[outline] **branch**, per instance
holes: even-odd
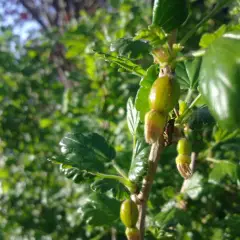
[[[48,31],[48,27],[47,26],[41,18],[40,15],[41,14],[38,10],[34,5],[34,2],[30,1],[20,0],[20,2],[28,11],[32,16],[42,27],[45,31]]]
[[[147,203],[149,197],[153,182],[154,178],[157,168],[158,162],[160,159],[160,155],[164,147],[164,139],[162,135],[157,142],[152,145],[151,150],[149,157],[148,164],[148,172],[146,176],[143,181],[141,192],[139,193],[138,198],[140,200],[139,211],[139,219],[138,221],[140,233],[140,240],[144,240],[145,224],[145,219],[146,215]]]

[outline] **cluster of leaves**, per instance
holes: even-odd
[[[104,218],[101,206],[96,214],[92,205],[88,204],[91,208],[85,218],[82,218],[81,209],[89,198],[90,190],[86,184],[93,177],[75,170],[70,172],[64,164],[60,169],[46,159],[58,153],[58,143],[64,134],[71,131],[85,132],[92,131],[102,135],[116,146],[118,153],[124,158],[129,158],[131,137],[127,130],[127,125],[124,119],[126,100],[137,90],[138,80],[133,76],[128,77],[125,73],[120,73],[117,68],[109,68],[107,63],[102,60],[96,59],[89,52],[93,43],[99,44],[98,49],[103,51],[108,37],[110,42],[119,36],[130,35],[141,25],[146,25],[146,21],[139,13],[141,8],[132,6],[129,0],[119,6],[120,10],[113,8],[108,10],[99,9],[93,18],[82,12],[81,21],[69,26],[69,31],[63,35],[61,41],[65,44],[67,51],[66,57],[74,64],[75,68],[70,72],[66,72],[68,79],[72,82],[74,87],[66,90],[58,80],[58,75],[55,67],[51,62],[51,52],[54,47],[58,37],[55,32],[28,40],[23,44],[18,36],[12,35],[12,28],[2,28],[1,33],[0,73],[1,77],[0,89],[1,115],[0,133],[1,157],[0,169],[1,189],[0,198],[1,210],[0,231],[3,239],[31,238],[72,239],[79,237],[86,239],[96,237],[108,239],[111,233],[110,223],[118,217],[119,202],[111,202],[98,194],[92,195],[92,200],[103,206],[117,206]],[[96,225],[84,221],[90,219],[93,213],[108,222],[104,226],[92,227]],[[63,176],[76,176],[76,182],[81,182],[81,176],[86,182],[79,187]],[[91,186],[96,192],[105,191],[100,179]],[[71,56],[71,39],[77,50],[76,57]],[[127,168],[130,164],[122,161],[117,164]],[[101,159],[98,165],[108,169]],[[96,134],[91,137],[99,142]],[[110,22],[117,27],[109,28]],[[115,182],[110,182],[115,190]],[[82,41],[84,46],[78,48]],[[139,18],[135,19],[135,13]],[[124,81],[127,77],[129,81]],[[90,149],[89,154],[93,154]]]
[[[124,229],[119,220],[119,210],[121,201],[129,196],[129,188],[138,187],[147,169],[146,164],[149,148],[143,140],[142,119],[148,108],[147,98],[150,88],[158,73],[158,66],[151,64],[152,59],[149,53],[151,48],[166,41],[165,32],[157,30],[154,26],[147,28],[151,18],[151,6],[142,0],[137,7],[129,0],[120,3],[107,10],[100,9],[91,17],[83,11],[79,22],[70,24],[60,40],[67,50],[66,58],[74,64],[75,68],[67,73],[74,87],[66,90],[58,81],[55,66],[51,65],[49,59],[51,50],[56,42],[55,32],[29,41],[23,48],[12,36],[11,31],[2,31],[0,60],[1,92],[0,99],[1,103],[0,148],[1,157],[0,174],[1,183],[0,192],[0,231],[3,238],[9,239],[13,238],[86,239],[109,239],[112,227],[117,229],[118,239],[123,238]],[[146,239],[237,239],[240,234],[237,226],[240,220],[239,207],[239,150],[240,134],[237,130],[231,133],[218,127],[201,97],[178,124],[190,125],[187,134],[193,145],[193,151],[199,155],[194,176],[184,184],[185,191],[181,193],[182,180],[175,168],[176,147],[174,143],[165,149],[148,204],[149,210]],[[190,104],[197,95],[200,78],[201,57],[176,64],[176,77],[181,87],[181,99]],[[206,34],[199,38],[208,29],[216,29],[228,20],[233,22],[229,14],[217,15],[204,24],[186,46],[186,51],[191,50],[199,44],[202,48],[206,48],[231,27],[224,27],[212,34]],[[219,1],[210,1],[191,1],[190,8],[192,12],[190,18],[179,31],[179,40]],[[167,32],[183,23],[182,15],[178,15],[177,19],[172,19],[169,26],[156,20],[156,25],[161,24]],[[13,55],[11,49],[12,43],[22,50]],[[135,105],[139,112],[134,108],[134,101],[127,98],[137,96]],[[46,158],[61,165],[52,165]],[[142,78],[138,95],[139,76]],[[61,137],[60,152],[57,145]],[[111,62],[111,68],[105,61]]]

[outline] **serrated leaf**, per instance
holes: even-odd
[[[110,161],[116,157],[116,153],[113,147],[109,146],[105,139],[101,136],[95,133],[89,133],[85,134],[81,133],[69,133],[60,141],[61,151],[62,155],[57,156],[54,160],[56,162],[65,164],[78,169],[82,171],[97,172],[104,170],[104,163]]]
[[[152,85],[157,78],[158,76],[158,66],[156,65],[151,65],[153,66],[149,67],[147,71],[145,76],[141,79],[140,83],[140,87],[137,93],[135,101],[135,105],[136,109],[140,112],[140,118],[143,122],[145,114],[149,111],[149,102],[148,98],[151,88]]]
[[[150,152],[150,148],[148,144],[147,145],[144,139],[141,139],[137,140],[135,148],[133,152],[133,154],[131,164],[128,176],[131,182],[137,183],[141,182],[141,181],[147,170],[148,157]]]
[[[203,176],[196,172],[195,172],[191,178],[186,180],[185,179],[184,187],[185,191],[183,192],[185,193],[192,199],[196,199],[198,197],[202,190],[203,189],[201,181],[202,181],[203,177]]]
[[[96,56],[101,58],[111,63],[113,63],[119,66],[121,67],[119,68],[125,69],[125,70],[141,77],[145,75],[145,71],[140,65],[136,64],[127,58],[123,57],[116,57],[109,54],[99,52],[95,54]]]
[[[190,220],[189,216],[186,211],[184,211],[173,206],[172,207],[166,210],[167,211],[162,211],[158,214],[156,215],[155,219],[156,225],[162,229],[166,228],[167,227],[174,226],[178,224],[186,225],[190,225]]]
[[[133,136],[137,133],[136,132],[140,119],[140,115],[138,111],[136,109],[133,103],[132,98],[129,98],[127,104],[127,119],[128,127],[130,132]]]
[[[88,224],[96,226],[107,226],[112,227],[115,221],[119,219],[120,203],[120,202],[112,198],[110,198],[102,194],[91,194],[87,203],[80,207],[80,211],[82,215],[82,220]]]
[[[177,64],[175,74],[176,72],[176,78],[180,85],[181,89],[196,89],[198,85],[200,68],[201,68],[201,58],[196,58],[192,61],[187,61],[181,62]]]
[[[91,186],[92,190],[98,193],[105,194],[110,197],[118,200],[121,201],[129,197],[129,195],[128,191],[124,185],[118,181],[113,179],[100,179],[91,184]]]
[[[238,165],[232,162],[228,161],[222,161],[218,163],[215,163],[213,169],[210,173],[209,178],[209,182],[216,184],[220,183],[226,176],[228,176],[230,177],[232,181],[236,182],[237,181],[239,177],[238,174],[239,170],[238,169]]]
[[[203,58],[200,74],[199,89],[204,99],[212,114],[217,121],[220,127],[233,131],[239,129],[240,113],[239,103],[240,101],[240,83],[239,79],[240,75],[240,64],[239,60],[240,56],[240,30],[235,32],[229,32],[214,41],[207,50]]]
[[[113,51],[117,52],[119,56],[122,56],[133,59],[140,59],[144,57],[142,56],[148,55],[150,51],[150,45],[147,43],[143,41],[139,40],[134,40],[130,38],[121,38],[111,44],[110,50]]]
[[[235,138],[239,135],[239,130],[232,131],[228,131],[227,129],[220,128],[215,127],[213,134],[214,139],[216,142],[220,142],[221,140],[221,142],[226,141],[230,139]]]
[[[75,183],[79,183],[86,182],[93,179],[95,176],[90,174],[85,171],[80,171],[80,170],[76,168],[72,168],[71,166],[63,165],[65,164],[60,164],[60,168],[59,166],[60,172],[61,172],[68,178],[73,180]]]
[[[188,5],[186,0],[170,0],[172,1],[166,0],[155,0],[153,10],[153,25],[159,26],[163,28],[166,32],[170,32],[175,29],[181,26],[187,18],[188,14]]]
[[[141,30],[137,32],[136,37],[135,35],[134,40],[137,40],[142,39],[148,41],[152,47],[156,47],[165,43],[167,39],[167,35],[161,28],[152,26],[150,26],[146,29],[141,29]]]
[[[199,45],[200,46],[203,48],[206,48],[214,42],[214,40],[215,40],[223,35],[227,30],[227,29],[226,25],[222,25],[218,30],[213,33],[206,33],[203,35],[202,35]]]

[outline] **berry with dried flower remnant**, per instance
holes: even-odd
[[[144,128],[145,134],[145,141],[150,144],[152,144],[158,140],[163,133],[166,122],[166,118],[165,114],[159,112],[154,110],[150,110],[145,116],[145,124]]]
[[[169,53],[167,48],[159,47],[161,48],[157,48],[152,50],[152,54],[154,58],[154,62],[159,64],[162,65],[166,63],[168,63],[168,62],[170,58],[170,53]]]
[[[128,240],[139,240],[140,238],[140,233],[138,229],[136,228],[127,228],[125,232],[126,235]]]
[[[192,174],[192,171],[190,167],[191,160],[190,156],[182,154],[179,154],[176,158],[176,162],[177,168],[181,176],[186,179],[190,178]]]

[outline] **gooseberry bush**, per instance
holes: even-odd
[[[132,156],[122,154],[109,143],[108,139],[94,132],[72,132],[65,135],[60,142],[61,152],[50,159],[53,163],[59,164],[61,173],[75,182],[89,186],[92,192],[87,201],[81,205],[79,213],[88,224],[93,227],[103,226],[124,233],[129,240],[146,239],[239,239],[240,232],[237,227],[240,222],[239,199],[240,173],[239,169],[240,139],[239,125],[240,119],[240,26],[233,23],[222,25],[212,33],[205,33],[201,36],[198,49],[192,49],[188,42],[205,23],[225,7],[230,5],[235,1],[227,0],[218,1],[211,10],[194,26],[186,32],[185,27],[191,17],[191,9],[188,0],[155,0],[152,15],[152,22],[147,28],[141,29],[131,38],[121,38],[111,43],[109,52],[101,52],[94,48],[95,58],[102,58],[121,72],[128,72],[139,77],[139,88],[134,98],[130,97],[126,104],[126,120],[132,140]],[[147,67],[143,62],[151,56],[151,62]]]

